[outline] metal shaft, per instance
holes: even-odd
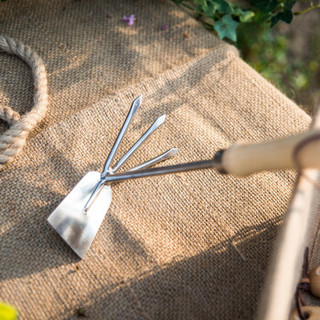
[[[126,172],[112,175],[109,175],[104,178],[105,183],[108,183],[132,179],[155,176],[160,175],[183,172],[187,171],[204,169],[209,168],[220,168],[221,164],[220,160],[216,158],[213,159],[202,161],[185,163],[176,165],[161,167],[142,170],[130,172]]]

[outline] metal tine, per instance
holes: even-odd
[[[132,119],[138,109],[141,105],[142,101],[142,96],[138,96],[133,102],[122,127],[112,148],[105,162],[103,170],[101,174],[101,180],[98,182],[90,196],[83,209],[84,214],[85,213],[89,210],[88,209],[96,197],[99,191],[103,184],[103,180],[107,175],[111,173],[110,168],[111,163],[123,138],[124,134],[125,134]]]
[[[164,153],[143,163],[137,166],[126,171],[126,172],[130,172],[140,170],[144,168],[147,168],[151,166],[159,163],[168,159],[172,157],[177,153],[179,149],[177,148],[172,148],[170,149]]]
[[[115,166],[114,168],[109,168],[109,172],[112,174],[116,172],[129,158],[147,139],[156,129],[164,123],[166,115],[159,116],[156,120],[150,127],[140,138],[129,150],[119,161]],[[88,200],[83,209],[83,212],[87,212],[89,208],[93,202],[99,191],[101,187],[104,184],[103,177],[96,186]],[[165,159],[170,157],[169,151],[166,152],[166,153],[148,161],[148,162],[152,161],[153,162],[148,165],[149,166],[156,162],[152,160],[157,160],[157,162],[159,162],[165,160]],[[160,159],[158,158],[164,156],[166,155],[166,158]],[[144,163],[142,168],[146,167],[145,163]],[[172,155],[170,156],[173,156],[177,151]]]
[[[111,173],[115,173],[129,158],[149,137],[151,134],[165,122],[166,115],[159,116],[156,120],[149,128],[140,138],[118,162],[114,167],[109,169]]]
[[[110,166],[113,159],[119,146],[126,131],[134,115],[140,106],[142,102],[142,96],[138,96],[133,102],[130,109],[125,121],[112,148],[104,165],[103,171],[101,175],[103,177],[105,177],[109,172]]]

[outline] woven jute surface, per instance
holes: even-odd
[[[93,21],[90,17],[109,11],[108,3],[79,1],[64,3],[67,13],[55,14],[59,5],[37,3],[32,8],[22,3],[19,10],[5,4],[11,15],[2,15],[1,22],[9,29],[20,30],[25,42],[34,47],[47,65],[51,98],[47,127],[30,139],[22,153],[0,173],[0,300],[16,305],[22,319],[77,319],[80,309],[91,319],[252,319],[256,312],[274,240],[289,202],[295,179],[294,172],[259,173],[244,179],[221,175],[213,170],[184,173],[124,182],[114,186],[112,204],[86,258],[80,261],[72,251],[48,225],[46,219],[84,174],[91,170],[100,171],[134,98],[143,94],[143,102],[121,146],[118,158],[130,147],[159,115],[167,113],[167,121],[128,163],[126,168],[140,163],[172,147],[179,147],[180,151],[168,164],[211,158],[216,151],[238,141],[259,141],[280,137],[307,129],[310,123],[309,117],[240,59],[235,49],[218,41],[168,2],[117,2],[111,8],[126,8],[126,13],[140,13],[146,26],[135,31],[124,26],[113,26],[113,30],[126,30],[114,33],[113,42],[107,43],[107,23],[116,24],[115,20]],[[14,68],[17,59],[1,55],[1,82],[7,85],[2,94],[12,85],[7,75],[9,71],[24,80],[21,92],[12,87],[8,102],[22,105],[19,99],[23,96],[32,103],[32,88]],[[49,43],[59,43],[60,37],[71,43],[70,54],[76,60],[72,66],[67,54]],[[178,30],[169,37],[157,28],[170,20]],[[191,24],[189,32],[198,36],[177,41],[186,24]],[[116,51],[117,37],[128,40],[121,47],[125,52]],[[40,30],[35,34],[24,28],[33,24]],[[103,89],[96,78],[100,71],[104,85]],[[106,88],[108,83],[115,93],[111,94]],[[22,21],[19,27],[11,21]],[[130,52],[138,59],[132,62]],[[113,52],[110,59],[104,52]]]
[[[106,95],[113,94],[116,90],[141,81],[147,77],[153,76],[186,62],[193,58],[201,55],[222,44],[191,17],[184,13],[170,1],[109,1],[105,0],[85,1],[69,1],[65,0],[49,1],[8,1],[0,5],[0,21],[1,33],[19,39],[36,51],[45,63],[47,69],[51,101],[44,125],[56,122],[71,114],[88,107]],[[1,103],[9,106],[22,113],[30,110],[33,104],[32,89],[32,76],[26,65],[18,57],[0,54],[0,95]],[[135,14],[136,20],[134,26],[128,26],[122,19],[122,15]],[[164,25],[168,26],[168,30],[161,30]]]

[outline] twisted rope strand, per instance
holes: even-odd
[[[1,51],[16,55],[26,62],[32,69],[35,90],[34,101],[34,108],[20,118],[20,115],[8,107],[0,107],[0,118],[2,119],[12,126],[0,136],[0,170],[18,154],[24,146],[28,135],[44,117],[46,113],[48,104],[47,79],[46,70],[41,58],[28,46],[19,41],[4,35],[0,35],[0,53]]]
[[[20,114],[16,112],[11,108],[6,106],[2,107],[0,105],[0,118],[6,122],[10,125],[19,120],[20,120]]]

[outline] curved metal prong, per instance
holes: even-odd
[[[146,168],[161,162],[166,160],[172,157],[177,153],[179,149],[177,148],[172,148],[170,149],[164,153],[137,166],[126,171],[126,172],[130,172],[140,170],[144,168]]]
[[[152,133],[164,123],[166,116],[167,115],[163,115],[159,117],[156,120],[150,127],[140,138],[129,150],[110,171],[113,173],[115,173],[129,158],[148,138]]]
[[[112,148],[104,165],[103,171],[101,175],[103,177],[108,174],[110,167],[112,161],[120,144],[123,137],[134,115],[140,106],[142,102],[142,96],[140,96],[134,100],[124,123]]]

